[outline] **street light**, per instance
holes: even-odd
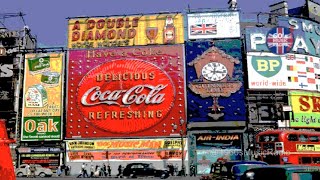
[[[185,132],[184,133],[183,126],[185,122],[183,119],[180,119],[180,129],[179,133],[181,142],[181,149],[182,153],[181,158],[181,176],[185,176],[185,167],[184,158],[185,160],[184,155],[184,141],[183,136]],[[178,126],[174,123],[171,124],[173,128],[172,132],[173,132],[178,129]]]
[[[180,131],[181,145],[182,154],[181,157],[182,164],[181,169],[181,176],[185,176],[185,170],[184,155],[184,141],[183,137],[184,133],[183,128],[184,120],[182,119],[180,119],[180,129],[181,127]]]

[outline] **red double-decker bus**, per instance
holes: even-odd
[[[299,164],[320,166],[320,132],[305,131],[289,130],[269,130],[257,134],[256,138],[255,155],[256,159],[267,162],[269,164]]]

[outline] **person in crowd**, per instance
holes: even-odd
[[[102,172],[103,176],[107,177],[107,168],[104,162],[101,169],[102,169]]]
[[[107,169],[109,177],[111,176],[111,169],[110,164],[108,164]]]
[[[94,177],[95,170],[94,165],[91,165],[90,170],[90,176],[91,178]]]
[[[69,174],[69,169],[70,171],[69,167],[71,166],[67,165],[69,166],[65,166],[65,176],[68,176]]]
[[[58,166],[57,171],[56,172],[57,176],[61,176],[62,172],[61,170],[61,166]]]
[[[178,164],[176,163],[174,167],[174,175],[177,176],[178,174]]]
[[[36,177],[35,172],[36,172],[36,168],[35,164],[31,164],[30,167],[30,177]]]
[[[118,172],[117,177],[120,178],[122,177],[122,166],[120,164],[118,167]]]
[[[27,163],[25,168],[26,172],[26,176],[29,177],[30,177],[31,172],[30,169],[30,165],[28,164]]]

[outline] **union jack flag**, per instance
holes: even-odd
[[[195,25],[191,25],[190,28],[190,34],[193,35],[213,35],[217,34],[217,31],[216,24],[197,24]]]
[[[268,33],[267,38],[267,44],[270,51],[275,54],[285,54],[289,52],[292,48],[294,43],[294,39],[292,31],[288,28],[284,27],[274,27],[276,28],[272,28]]]

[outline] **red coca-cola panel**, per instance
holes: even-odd
[[[185,133],[185,123],[181,125],[181,119],[185,122],[184,55],[184,45],[164,45],[160,46],[141,46],[126,48],[112,48],[80,50],[69,50],[67,102],[66,138],[118,137],[127,137],[168,136],[178,134],[181,132]]]

